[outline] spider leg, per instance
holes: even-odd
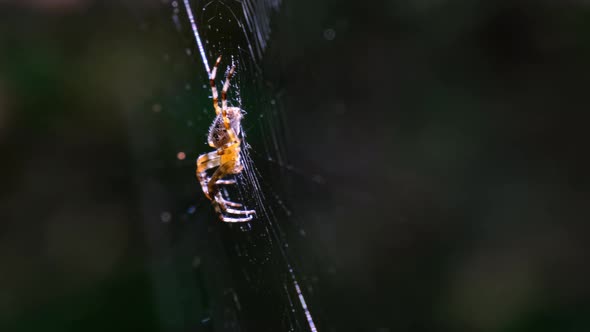
[[[226,222],[247,222],[253,219],[253,215],[256,212],[252,210],[238,210],[226,208],[224,209],[222,204],[215,204],[215,208],[221,221]],[[240,215],[246,215],[246,217],[238,218],[224,215],[224,211],[229,214]]]
[[[220,157],[216,150],[208,153],[201,155],[197,158],[196,164],[198,173],[205,172],[205,171],[215,167],[219,166]]]
[[[210,201],[212,198],[209,194],[208,186],[209,180],[207,176],[206,171],[215,167],[219,166],[220,162],[220,157],[215,150],[209,153],[199,156],[196,162],[197,169],[196,171],[196,175],[201,185],[203,191],[207,197]]]
[[[220,192],[220,195],[214,199],[217,201],[222,200],[226,205],[234,207],[242,207],[242,204],[229,201],[224,199]],[[236,184],[236,180],[231,179],[229,180],[220,180],[216,181],[215,185],[231,185]]]
[[[226,200],[220,193],[215,197],[215,201],[225,209],[223,210],[226,210],[226,206],[237,207],[239,207],[238,208],[243,206],[242,204]]]
[[[221,54],[217,59],[209,77],[211,89],[212,91],[213,103],[215,110],[216,114],[219,114],[221,111],[219,107],[218,96],[218,92],[215,83],[215,79],[218,66],[221,60]]]
[[[219,180],[215,183],[218,185],[229,185],[236,184],[236,181],[234,180]]]
[[[253,214],[257,213],[253,210],[237,210],[230,208],[228,208],[228,206],[235,207],[239,208],[244,206],[242,204],[233,202],[225,199],[219,190],[214,197],[215,201],[222,211],[232,214],[239,214],[246,215]]]
[[[227,92],[229,89],[230,85],[230,81],[233,75],[235,70],[235,66],[232,66],[229,72],[228,73],[225,81],[223,87],[221,94],[222,106],[222,111],[224,112],[224,116],[227,109]]]
[[[237,165],[232,162],[228,162],[219,166],[209,180],[207,188],[209,195],[214,198],[215,204],[215,208],[223,221],[232,222],[242,222],[251,220],[251,215],[256,212],[253,210],[239,210],[227,207],[229,206],[234,207],[242,207],[241,204],[229,201],[223,198],[219,189],[217,182],[223,177],[229,174],[233,174]],[[236,215],[247,215],[250,217],[242,218],[233,218],[224,216],[224,213]]]
[[[254,217],[250,215],[250,216],[243,218],[238,218],[228,217],[221,215],[220,216],[221,221],[226,222],[232,223],[245,222],[251,221],[253,218]]]
[[[243,215],[248,215],[255,214],[255,210],[239,210],[231,208],[228,208],[227,205],[234,204],[236,204],[242,206],[241,204],[236,203],[225,200],[221,195],[222,194],[219,194],[215,196],[216,208],[218,207],[221,214],[226,213],[230,214]]]
[[[215,171],[211,177],[208,182],[207,191],[209,193],[210,197],[216,197],[219,191],[219,189],[216,183],[219,180],[223,177],[229,174],[231,174],[231,170],[234,166],[234,163],[230,162],[227,162],[227,163],[220,165]]]
[[[218,167],[220,163],[220,157],[216,150],[215,151],[199,156],[196,163],[197,168],[196,175],[202,187],[203,191],[210,200],[214,199],[209,194],[209,189],[208,185],[212,178],[207,177],[206,171],[213,168]],[[215,181],[215,185],[231,185],[236,183],[234,179],[224,180],[220,179],[220,180]],[[222,199],[229,206],[237,207],[241,207],[243,204],[236,203]],[[234,175],[236,170],[234,166]]]
[[[230,86],[230,81],[235,71],[235,66],[232,66],[230,70],[227,75],[226,79],[224,83],[221,95],[222,105],[221,112],[224,125],[225,129],[226,129],[229,136],[230,143],[239,143],[240,141],[231,126],[229,118],[227,116],[227,92]]]

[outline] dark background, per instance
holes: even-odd
[[[219,223],[194,178],[193,159],[210,149],[203,144],[212,113],[201,62],[184,51],[195,47],[183,11],[178,15],[183,27],[175,26],[170,4],[156,1],[95,2],[89,0],[4,1],[0,3],[0,152],[2,156],[0,199],[0,330],[7,331],[271,331],[307,329],[286,268],[293,265],[319,331],[590,331],[590,295],[587,120],[590,55],[590,6],[582,1],[286,1],[272,17],[272,33],[257,76],[244,68],[238,77],[247,114],[244,122],[269,211],[249,226],[230,226]],[[177,160],[178,151],[186,152],[187,160]],[[278,134],[278,148],[268,146]]]

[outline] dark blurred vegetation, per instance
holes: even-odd
[[[287,179],[266,176],[270,184],[290,183],[280,194],[293,213],[293,219],[280,219],[294,248],[289,252],[302,272],[302,283],[320,331],[590,331],[590,265],[587,125],[588,89],[590,85],[590,5],[583,1],[369,1],[324,1],[286,1],[273,23],[274,29],[262,67],[267,81],[280,93],[289,131],[287,156],[299,173],[281,172]],[[242,281],[232,266],[228,238],[199,192],[191,165],[196,155],[207,151],[201,140],[211,119],[200,110],[208,107],[207,90],[187,89],[203,85],[202,66],[195,58],[181,57],[190,40],[174,29],[169,7],[157,1],[30,1],[0,1],[0,151],[2,158],[0,206],[0,331],[165,331],[238,330],[225,307]],[[169,223],[161,223],[165,213],[184,210],[196,200],[201,214],[173,213]],[[252,123],[252,145],[266,134]],[[275,166],[256,160],[265,177]],[[187,163],[175,160],[178,150],[187,151]],[[210,317],[229,324],[204,325]],[[191,269],[203,263],[202,271],[194,275]],[[179,129],[187,120],[195,127]],[[268,192],[269,205],[278,198]]]

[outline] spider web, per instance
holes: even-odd
[[[245,109],[241,132],[242,146],[241,155],[244,171],[235,177],[238,185],[221,188],[225,198],[244,204],[246,209],[255,209],[257,213],[251,223],[223,224],[211,219],[213,208],[205,198],[194,178],[194,171],[188,172],[186,181],[197,197],[197,204],[191,204],[182,212],[162,212],[162,221],[167,222],[173,219],[170,215],[179,215],[185,219],[192,218],[197,223],[215,223],[218,235],[228,256],[227,268],[231,273],[234,286],[208,296],[213,298],[220,297],[225,306],[223,314],[212,312],[203,316],[202,322],[205,326],[210,320],[225,322],[222,329],[219,324],[212,324],[216,330],[252,330],[257,324],[239,327],[246,322],[276,317],[284,331],[316,331],[316,324],[306,301],[307,293],[301,283],[302,277],[305,285],[306,274],[297,269],[297,253],[292,250],[288,239],[290,233],[304,234],[287,203],[282,199],[285,182],[280,179],[296,170],[287,160],[286,139],[287,127],[282,105],[281,94],[264,76],[261,67],[272,29],[271,20],[280,10],[281,0],[170,1],[164,0],[164,4],[170,11],[172,25],[184,39],[186,57],[181,68],[188,70],[186,76],[191,77],[185,85],[185,92],[177,95],[176,100],[192,100],[193,109],[185,111],[175,111],[170,115],[190,129],[198,147],[189,153],[191,157],[211,151],[205,146],[207,129],[214,117],[207,80],[213,62],[219,55],[223,56],[216,79],[219,90],[231,65],[236,65],[236,73],[232,79],[227,104]],[[171,308],[181,309],[170,296],[170,273],[161,273],[154,281],[161,316],[172,317]],[[197,250],[198,283],[202,284],[220,269],[200,266],[201,257]],[[176,164],[182,168],[195,166],[190,157]],[[273,294],[264,299],[259,311],[256,297],[265,292]],[[178,137],[178,156],[188,150]],[[201,305],[201,311],[217,311],[214,305]],[[201,294],[213,286],[209,285],[201,286]],[[176,327],[170,320],[164,327],[168,329]],[[261,312],[262,308],[276,312]],[[216,250],[203,247],[201,251]]]

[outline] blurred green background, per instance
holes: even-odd
[[[212,118],[206,80],[184,12],[175,15],[170,1],[103,2],[87,0],[0,1],[0,150],[2,157],[0,204],[0,331],[307,331],[301,312],[287,313],[292,294],[286,263],[295,268],[319,331],[590,331],[590,272],[587,109],[590,80],[590,5],[583,1],[505,1],[479,2],[458,0],[384,1],[286,1],[271,17],[272,32],[262,61],[245,62],[237,78],[246,115],[244,124],[265,197],[263,204],[276,213],[239,228],[219,223],[194,178],[193,159],[206,152],[205,135]],[[265,239],[267,230],[279,232],[278,241]],[[235,34],[235,24],[227,21],[227,29]],[[186,152],[186,160],[178,160],[177,152]]]

